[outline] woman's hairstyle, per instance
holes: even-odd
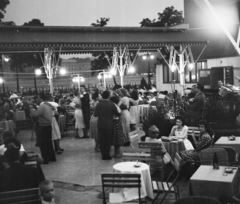
[[[138,92],[135,90],[133,90],[131,94],[131,98],[134,100],[138,100],[139,96],[138,97]]]
[[[129,95],[126,89],[122,88],[119,90],[122,92],[123,96],[128,97],[129,97]]]
[[[49,93],[45,93],[44,96],[44,100],[49,101],[52,99],[52,95]]]
[[[59,104],[61,105],[65,104],[65,102],[63,98],[59,100]]]
[[[182,126],[186,125],[185,124],[185,121],[183,117],[179,116],[176,116],[175,119],[175,124],[177,120],[180,120],[182,122]]]
[[[115,93],[120,97],[124,97],[124,96],[120,89],[116,89],[118,90],[115,90]]]
[[[14,162],[19,160],[20,158],[20,154],[18,149],[14,148],[10,148],[8,149],[4,152],[4,156],[8,162]]]
[[[97,100],[99,97],[99,93],[98,92],[94,92],[92,95],[92,100]]]
[[[74,90],[74,95],[77,96],[79,95],[79,91],[77,89],[75,92]],[[71,94],[70,95],[71,97]]]
[[[115,96],[111,96],[110,98],[110,102],[111,101],[116,104],[118,104],[120,100],[119,97]]]
[[[13,137],[7,137],[4,141],[4,145],[6,146],[11,143],[13,143],[17,148],[18,146],[18,150],[20,150],[21,146],[21,144],[19,140]]]
[[[209,126],[207,121],[205,120],[200,120],[199,123],[199,125],[203,125],[204,126],[207,133],[208,133],[211,137],[213,133],[212,132],[211,128]]]

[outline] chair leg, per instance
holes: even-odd
[[[161,192],[159,191],[152,202],[152,204],[154,204]]]
[[[31,141],[33,141],[33,137],[34,131],[32,129]]]

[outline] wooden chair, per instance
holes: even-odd
[[[158,193],[157,194],[152,203],[153,204],[154,204],[160,194],[163,193],[164,195],[161,199],[159,203],[159,204],[163,203],[164,200],[169,193],[174,193],[177,200],[180,197],[177,182],[178,179],[181,171],[181,168],[182,160],[178,153],[176,153],[174,160],[171,162],[173,167],[173,169],[171,173],[169,175],[165,182],[161,181],[152,181],[153,186],[153,190]],[[172,178],[173,174],[176,173],[176,175],[173,179]],[[171,181],[170,181],[171,179],[173,180]]]
[[[40,164],[38,160],[37,156],[31,156],[31,157],[27,159],[24,163],[24,165],[31,167],[36,168],[38,172],[38,176],[41,178],[44,178],[45,180],[45,176],[43,172]]]
[[[220,204],[220,203],[217,199],[203,196],[191,196],[189,197],[181,198],[177,200],[174,204]]]
[[[198,137],[200,136],[200,132],[198,127],[189,126],[188,129],[188,136],[192,137],[192,131],[194,131],[195,136]]]
[[[193,130],[194,132],[194,134],[197,140],[198,140],[200,136],[200,132],[198,127],[190,126],[188,128],[188,138],[189,140],[193,145],[195,149],[195,145],[192,135]]]
[[[152,142],[139,142],[138,144],[140,149],[144,149],[149,151],[150,157],[149,164],[151,173],[152,172],[153,172],[152,176],[153,174],[158,171],[161,171],[162,175],[162,179],[163,177],[164,164],[163,157],[166,152],[167,152],[162,143]]]
[[[27,189],[15,191],[11,191],[5,192],[0,193],[0,204],[39,204],[41,203],[39,195],[39,189],[37,188],[33,188],[31,189]]]
[[[228,160],[228,156],[226,150],[222,148],[209,148],[201,150],[200,156],[200,160],[202,165],[212,165],[213,157],[214,157],[214,153],[216,153],[218,158],[218,161],[220,166],[224,166],[229,165]]]
[[[104,204],[111,203],[133,203],[137,204],[138,203],[140,204],[144,202],[145,204],[146,202],[142,199],[141,198],[141,175],[139,174],[135,174],[117,173],[102,173],[101,175],[102,181],[103,201]],[[120,193],[115,193],[113,192],[109,194],[109,199],[107,203],[106,192],[106,188],[112,188],[112,192],[114,189],[115,188],[137,188],[138,190],[138,199],[133,201],[123,202],[124,198],[122,192]],[[116,200],[116,199],[120,201],[119,202],[117,201]],[[115,200],[115,202],[112,201]]]
[[[149,163],[153,161],[153,159],[151,157],[150,150],[148,149],[133,148],[129,148],[127,149],[123,149],[123,153],[122,157],[123,161],[140,161],[144,163],[151,164]]]

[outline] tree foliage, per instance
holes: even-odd
[[[148,18],[144,18],[140,23],[141,27],[168,27],[177,25],[183,23],[184,19],[183,16],[183,12],[177,10],[172,6],[164,9],[165,10],[161,13],[158,13],[158,17],[157,21],[156,19],[151,20]],[[170,54],[168,50],[164,45],[161,49],[161,51],[166,60],[168,60],[170,56]],[[165,63],[165,61],[161,58],[157,58],[157,62],[163,64],[161,63]],[[178,50],[179,50],[179,46],[176,46],[175,49]]]
[[[183,12],[181,11],[176,10],[172,5],[171,7],[164,8],[166,9],[161,13],[158,13],[158,17],[157,21],[156,19],[151,20],[148,18],[144,18],[140,23],[141,27],[165,27],[174,26],[183,23],[184,19],[183,16]]]
[[[38,19],[32,19],[31,21],[27,22],[24,23],[23,26],[44,26],[44,23],[40,22],[42,21]]]
[[[0,0],[0,22],[2,22],[3,17],[4,19],[4,15],[6,12],[6,8],[9,3],[10,5],[10,1],[8,0]]]
[[[0,22],[0,26],[16,26],[16,25],[13,21],[10,21],[6,22]]]
[[[92,23],[91,26],[96,27],[102,27],[106,26],[108,22],[110,19],[111,18],[100,18],[100,20],[97,20],[97,23]]]
[[[112,56],[112,52],[102,52],[98,51],[100,52],[94,52],[93,51],[92,56],[96,58],[95,59],[91,61],[91,69],[92,71],[97,70],[101,70],[106,69],[110,66],[109,65],[108,59],[111,63]],[[100,20],[97,20],[97,23],[92,23],[91,26],[96,27],[102,27],[106,26],[110,19],[111,18],[100,18]],[[91,73],[94,74],[94,72]]]

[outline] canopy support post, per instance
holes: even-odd
[[[120,78],[120,83],[122,87],[124,86],[124,82],[123,78],[126,68],[128,68],[131,64],[130,55],[127,47],[123,47],[125,48],[123,50],[121,46],[119,47],[119,51],[117,47],[114,47],[113,52],[112,64],[111,66],[113,69],[118,70]],[[137,53],[139,52],[140,48],[139,49]],[[135,56],[135,58],[134,61],[136,58]],[[119,61],[119,65],[118,63]]]
[[[184,67],[185,69],[184,60],[184,55],[185,49],[182,53],[182,45],[180,45],[180,53],[178,54],[179,60],[179,68],[180,80],[180,84],[182,87],[181,93],[182,97],[184,95],[185,81],[185,74]]]
[[[45,72],[47,76],[48,80],[49,79],[50,92],[52,95],[54,91],[53,82],[53,76],[52,61],[52,53],[53,55],[52,49],[48,48],[45,48],[44,51],[44,64]]]

